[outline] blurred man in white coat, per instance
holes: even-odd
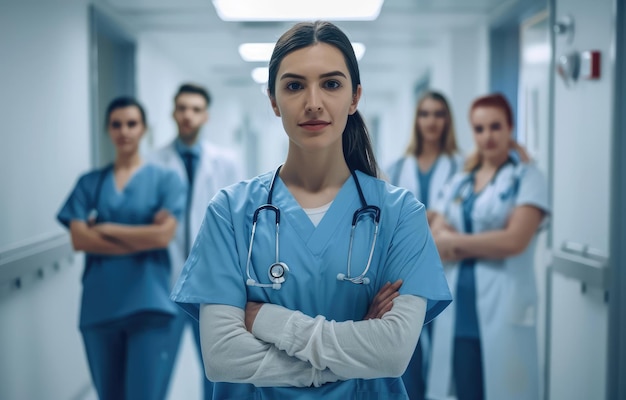
[[[239,181],[242,177],[240,164],[232,153],[226,149],[219,148],[199,138],[201,128],[208,120],[211,97],[207,89],[199,85],[188,83],[181,85],[175,96],[173,116],[178,126],[178,135],[169,145],[151,154],[150,161],[175,170],[188,185],[185,193],[187,206],[184,221],[178,225],[177,233],[169,248],[173,268],[172,273],[172,286],[176,282],[202,223],[208,203],[219,189]],[[184,328],[188,325],[192,328],[199,356],[201,357],[198,322],[181,309],[172,339],[173,354],[177,354]],[[204,399],[212,399],[213,385],[202,372]],[[172,357],[171,362],[173,367],[176,357]]]

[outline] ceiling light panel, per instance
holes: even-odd
[[[273,50],[275,46],[275,43],[244,43],[239,46],[239,53],[243,60],[249,62],[266,62],[270,60]]]
[[[219,17],[225,21],[295,21],[306,20],[363,21],[374,20],[378,17],[384,0],[317,0],[313,1],[289,0],[212,0],[213,4]]]
[[[267,62],[270,60],[275,44],[276,43],[244,43],[239,46],[238,51],[243,60],[249,62]],[[360,60],[363,56],[365,52],[365,44],[357,42],[352,44],[357,60]]]
[[[268,82],[269,74],[269,68],[265,67],[259,67],[253,69],[251,74],[253,79],[256,83],[263,84],[267,83]]]

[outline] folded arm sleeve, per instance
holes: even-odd
[[[515,205],[520,206],[526,205],[533,206],[544,212],[545,216],[542,220],[540,227],[541,230],[549,223],[550,207],[550,203],[548,193],[548,186],[545,178],[541,171],[534,165],[526,165],[525,171],[520,181],[517,195]]]
[[[86,221],[88,218],[89,209],[95,207],[93,199],[90,198],[90,194],[88,189],[90,177],[87,175],[80,176],[80,178],[60,210],[57,215],[57,220],[67,228],[69,228],[72,220]]]
[[[200,306],[200,328],[202,355],[206,373],[208,379],[215,382],[248,383],[258,386],[292,386],[297,387],[320,386],[325,383],[344,380],[327,369],[320,370],[315,368],[309,363],[290,356],[285,352],[268,343],[264,343],[256,338],[245,329],[245,315],[244,310],[234,306],[210,304]]]
[[[275,346],[289,355],[312,364],[318,370],[330,369],[334,373],[348,379],[359,378],[366,379],[401,376],[407,367],[418,340],[426,312],[426,300],[420,297],[411,295],[402,295],[394,299],[393,309],[379,319],[339,322],[326,320],[322,315],[312,318],[298,311],[293,311],[277,305],[265,304],[260,310],[255,320],[252,333],[258,338]]]
[[[183,218],[186,204],[186,194],[185,185],[178,175],[174,171],[166,170],[159,186],[159,195],[161,196],[162,208],[166,210],[178,221],[179,221]]]

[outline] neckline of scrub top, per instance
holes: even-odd
[[[279,176],[278,175],[274,189],[273,204],[281,210],[281,222],[286,221],[293,229],[313,254],[319,254],[324,250],[342,224],[349,226],[354,212],[361,207],[361,204],[353,177],[351,176],[346,180],[338,192],[329,208],[319,224],[316,227],[300,205]],[[363,174],[357,171],[359,182],[364,188]],[[372,204],[370,200],[366,197],[367,204]],[[267,184],[269,189],[271,178]]]
[[[475,175],[481,165],[478,166],[470,172],[470,178],[472,193],[478,195],[484,191],[484,189],[493,184],[494,184],[499,174],[506,166],[510,164],[511,166],[515,167],[517,164],[514,159],[509,156],[497,169],[494,174],[490,179],[480,190],[476,191],[475,184]]]
[[[416,164],[418,175],[421,174],[425,176],[431,174],[435,169],[441,157],[441,154],[436,157],[436,158],[433,162],[428,170],[424,171],[421,168],[419,164],[419,157],[416,157]]]
[[[115,172],[113,167],[110,172],[111,176],[111,180],[115,193],[118,195],[125,193],[137,175],[143,170],[147,163],[142,162],[140,166],[134,170],[122,188],[118,188],[117,182],[115,178]]]

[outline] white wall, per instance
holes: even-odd
[[[237,139],[236,135],[241,125],[245,111],[245,102],[240,100],[245,96],[237,96],[236,90],[224,90],[218,83],[206,81],[205,77],[193,72],[195,68],[188,68],[184,60],[179,60],[169,56],[159,45],[158,39],[151,33],[137,34],[137,97],[144,106],[148,116],[149,130],[146,139],[142,145],[142,151],[146,152],[163,146],[171,142],[177,136],[177,128],[172,115],[174,108],[174,97],[180,85],[187,82],[195,83],[205,86],[209,91],[212,98],[212,103],[209,109],[209,120],[201,132],[201,138],[231,149],[237,153],[242,152],[242,144]]]
[[[587,245],[609,255],[609,186],[612,127],[612,94],[614,78],[611,63],[611,48],[614,38],[613,0],[600,0],[592,2],[584,0],[556,0],[556,16],[572,15],[576,23],[574,41],[568,44],[564,36],[556,37],[556,56],[575,50],[600,50],[602,55],[601,79],[597,81],[579,81],[569,89],[558,77],[554,87],[554,112],[553,247],[556,252],[566,240]],[[606,391],[607,339],[607,306],[602,293],[593,287],[583,294],[580,282],[555,274],[553,292],[550,381],[550,399],[604,399]]]
[[[449,100],[453,115],[457,134],[457,142],[462,152],[467,153],[473,149],[473,140],[467,119],[467,111],[471,102],[474,98],[487,92],[488,88],[488,35],[486,22],[476,26],[456,29],[443,34],[430,49],[419,51],[415,58],[419,60],[419,68],[415,68],[412,74],[407,73],[406,80],[408,84],[403,87],[394,87],[393,92],[368,94],[366,83],[364,81],[364,97],[361,102],[365,115],[378,115],[381,121],[377,154],[379,163],[384,167],[403,154],[410,139],[415,112],[414,84],[427,74],[430,78],[430,88],[439,91]]]
[[[489,67],[488,56],[489,43],[488,30],[486,24],[482,26],[453,30],[450,35],[451,69],[451,83],[449,95],[452,109],[454,113],[458,144],[464,154],[469,154],[474,148],[474,142],[468,118],[468,113],[471,102],[477,97],[486,94],[488,90]]]
[[[2,118],[1,132],[3,144],[0,148],[0,182],[3,188],[0,198],[0,248],[61,231],[54,217],[80,172],[88,170],[90,153],[88,78],[87,8],[86,1],[78,0],[39,2],[31,1],[5,0],[0,5],[0,51],[2,55],[0,79],[0,107]]]
[[[63,231],[54,217],[80,174],[90,167],[90,129],[89,116],[87,0],[41,1],[5,0],[0,3],[0,110],[2,122],[0,129],[3,143],[0,147],[0,184],[3,188],[0,197],[0,250]],[[9,400],[68,399],[76,397],[89,383],[89,376],[77,327],[80,292],[81,258],[77,256],[74,262],[63,261],[61,270],[0,299],[0,398]]]
[[[144,139],[143,147],[147,150],[154,148],[159,148],[167,144],[176,137],[177,128],[172,116],[174,109],[174,97],[179,86],[185,82],[194,81],[193,77],[184,68],[184,64],[168,58],[149,34],[144,34],[137,37],[136,71],[137,97],[144,107],[146,111],[148,122],[148,133]]]

